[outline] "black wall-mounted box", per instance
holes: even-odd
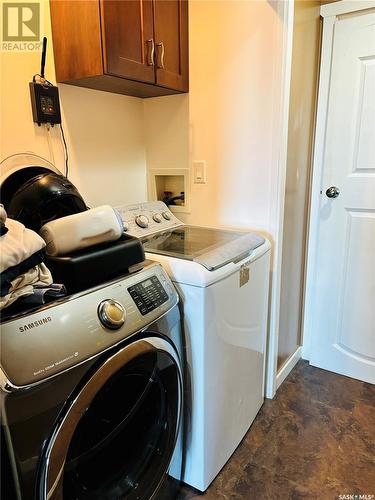
[[[33,116],[33,121],[39,125],[43,123],[57,124],[61,124],[61,116],[59,98],[58,87],[51,85],[45,85],[34,82],[29,83],[31,97]]]

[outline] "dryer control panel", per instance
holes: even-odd
[[[142,270],[110,283],[66,298],[39,309],[35,312],[2,322],[1,377],[1,385],[17,388],[31,385],[49,378],[105,351],[130,336],[148,327],[178,303],[178,296],[168,276],[159,264],[149,263]]]

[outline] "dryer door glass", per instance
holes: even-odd
[[[85,404],[81,405],[79,395],[66,418],[75,428],[71,435],[69,443],[64,442],[68,431],[60,430],[61,441],[60,451],[56,440],[54,447],[56,452],[50,456],[58,457],[68,444],[62,478],[55,478],[60,485],[56,489],[52,483],[57,465],[52,466],[51,477],[48,481],[50,498],[60,498],[58,490],[62,490],[64,499],[112,500],[121,498],[132,499],[149,499],[156,491],[165,490],[165,481],[173,483],[173,478],[167,475],[177,439],[182,398],[180,369],[176,358],[173,354],[169,344],[169,351],[160,349],[160,342],[167,343],[158,338],[159,343],[156,347],[145,340],[128,345],[128,349],[132,348],[132,356],[102,384],[101,367],[96,371],[86,387],[97,377],[98,385],[94,384],[88,392],[83,389],[80,394]],[[93,396],[87,408],[84,400],[90,393]],[[91,392],[98,388],[94,396]],[[134,350],[136,343],[139,347]],[[77,414],[80,418],[76,421]]]

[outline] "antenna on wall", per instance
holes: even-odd
[[[47,37],[43,37],[42,53],[41,58],[41,64],[40,75],[43,80],[45,77],[45,67],[46,55],[47,41]]]

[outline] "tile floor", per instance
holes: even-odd
[[[306,361],[300,361],[281,387],[273,400],[267,400],[243,441],[203,497],[190,488],[184,487],[178,500],[190,500],[194,499],[209,500],[234,499],[259,500],[337,499],[343,494],[364,495],[375,495],[375,386],[312,367]]]

